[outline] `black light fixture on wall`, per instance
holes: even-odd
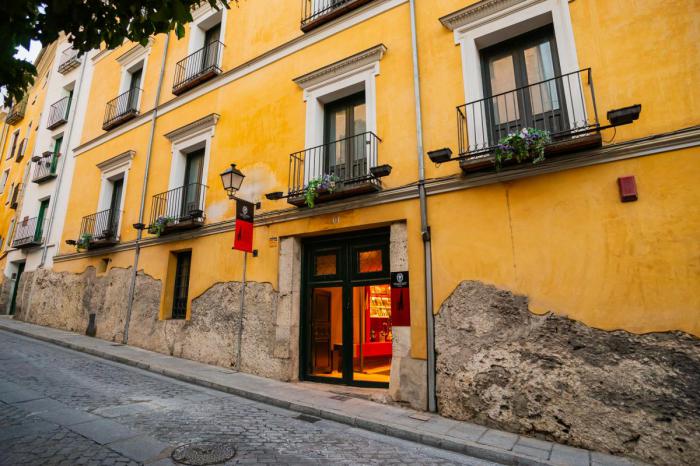
[[[240,188],[245,177],[245,175],[238,169],[237,169],[235,164],[231,163],[229,168],[220,174],[223,186],[226,191],[228,195],[229,199],[236,199],[236,193]]]

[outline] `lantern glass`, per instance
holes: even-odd
[[[230,168],[220,174],[222,182],[224,188],[230,196],[234,195],[240,188],[242,184],[243,180],[245,176],[241,171],[236,168],[235,164],[231,164]]]

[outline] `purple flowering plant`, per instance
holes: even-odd
[[[496,147],[494,161],[497,170],[501,169],[503,163],[514,158],[519,164],[529,159],[534,164],[545,160],[544,153],[546,144],[551,143],[551,138],[548,131],[535,128],[524,128],[518,132],[509,134],[501,139]]]
[[[316,198],[318,198],[320,192],[326,192],[333,193],[337,186],[337,182],[340,181],[338,177],[333,174],[326,174],[308,181],[305,192],[305,203],[310,208],[314,207]]]

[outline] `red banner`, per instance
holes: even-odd
[[[254,213],[254,204],[249,202],[237,199],[236,202],[236,213],[235,230],[234,249],[249,252],[253,252],[253,235]]]

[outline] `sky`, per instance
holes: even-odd
[[[30,44],[30,49],[28,50],[23,47],[18,47],[15,57],[18,58],[29,61],[33,63],[39,53],[41,49],[41,42],[32,40]]]

